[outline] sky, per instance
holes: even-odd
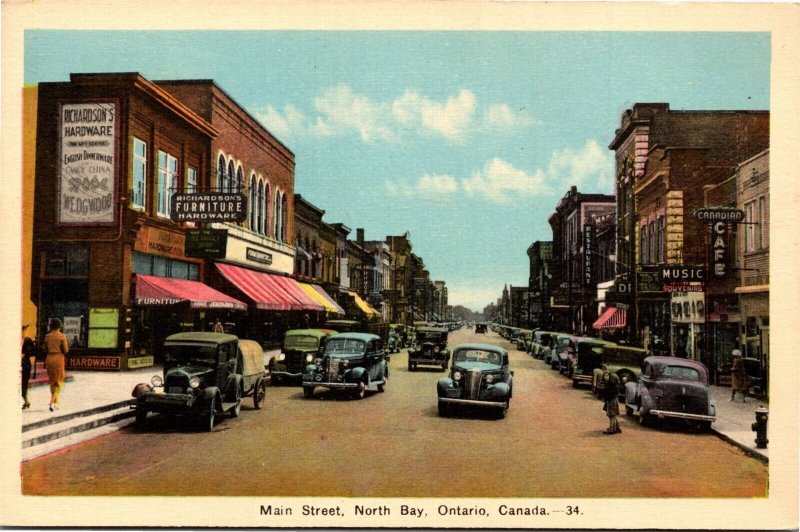
[[[409,232],[414,254],[422,257],[432,279],[447,282],[449,303],[479,310],[500,297],[504,286],[527,286],[529,271],[527,248],[535,241],[553,239],[547,219],[573,184],[580,192],[613,194],[614,154],[608,148],[623,112],[637,102],[666,102],[673,110],[770,109],[770,33],[695,32],[345,31],[87,31],[29,30],[25,32],[24,83],[67,81],[74,72],[138,72],[148,79],[212,79],[295,154],[295,191],[326,212],[323,220],[355,228],[364,228],[367,241]]]

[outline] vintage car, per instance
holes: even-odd
[[[576,343],[574,356],[574,360],[570,359],[570,366],[568,370],[568,375],[572,380],[572,385],[576,388],[582,383],[591,385],[594,378],[594,371],[602,367],[603,361],[603,347],[617,345],[612,342],[591,338],[580,338]]]
[[[560,370],[563,362],[564,368],[566,365],[566,359],[568,350],[573,337],[573,335],[564,333],[558,333],[553,340],[549,356],[546,360],[553,370]]]
[[[362,322],[355,320],[350,320],[343,319],[339,320],[327,320],[325,324],[325,328],[339,332],[365,332],[366,328]]]
[[[708,381],[708,372],[706,366],[699,361],[667,356],[648,356],[642,364],[639,382],[628,382],[625,386],[625,408],[627,416],[637,412],[640,424],[645,425],[656,419],[673,418],[697,423],[702,428],[708,430],[716,419],[715,404]]]
[[[406,337],[405,326],[401,324],[389,324],[389,336],[387,342],[387,348],[390,353],[398,353],[402,348],[406,347]]]
[[[579,363],[579,359],[581,350],[585,352],[590,351],[594,348],[600,349],[606,345],[617,345],[612,342],[590,337],[575,337],[572,341],[571,347],[567,350],[566,369],[565,374],[572,379],[576,367]],[[591,383],[594,367],[593,367],[585,373],[585,381]],[[582,367],[581,374],[584,371]]]
[[[517,349],[521,351],[527,352],[529,345],[531,344],[533,331],[526,329],[522,329],[516,343]]]
[[[516,345],[519,338],[522,330],[520,328],[512,327],[508,330],[506,338],[512,345]]]
[[[281,352],[270,359],[268,365],[273,384],[289,380],[299,381],[306,366],[317,358],[321,357],[327,340],[335,331],[328,329],[289,329],[285,334]]]
[[[409,348],[408,355],[408,370],[411,371],[416,369],[418,365],[427,365],[440,366],[442,370],[446,370],[449,360],[450,353],[447,349],[448,329],[437,327],[419,327],[417,331],[415,347]]]
[[[640,348],[616,345],[604,345],[602,348],[602,363],[599,368],[593,369],[592,388],[592,392],[599,397],[603,388],[602,376],[603,372],[607,371],[618,376],[620,383],[620,394],[622,395],[625,386],[627,382],[633,382],[637,381],[640,374],[642,361],[650,354],[645,350]]]
[[[322,356],[306,367],[302,384],[305,397],[312,397],[316,387],[350,391],[357,400],[363,398],[367,387],[376,386],[379,393],[384,391],[388,378],[389,370],[382,342],[379,336],[365,333],[337,333],[329,338]]]
[[[453,407],[464,406],[471,406],[494,409],[499,418],[506,417],[513,391],[513,374],[510,370],[508,352],[503,348],[492,344],[476,343],[456,345],[452,350],[452,363],[449,377],[440,379],[437,384],[438,406],[439,416],[447,416]]]
[[[530,351],[531,355],[535,358],[540,359],[545,359],[549,354],[550,348],[555,337],[558,333],[554,332],[537,330],[539,331],[534,331]]]
[[[243,350],[239,347],[240,341],[236,336],[222,333],[202,332],[187,332],[168,336],[164,343],[165,360],[163,368],[163,376],[154,376],[149,384],[142,383],[135,386],[132,395],[136,400],[135,408],[136,424],[144,424],[149,412],[196,416],[207,431],[212,430],[216,416],[228,412],[234,417],[238,417],[245,392],[253,392],[254,404],[258,409],[264,397],[265,383],[263,352],[256,342],[256,347],[246,343]],[[244,361],[245,354],[250,359],[246,367]]]
[[[475,333],[478,334],[485,334],[487,331],[487,324],[485,323],[476,323],[475,328]]]

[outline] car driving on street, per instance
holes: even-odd
[[[456,345],[452,351],[452,363],[449,376],[441,379],[437,382],[438,409],[440,416],[446,416],[456,407],[475,407],[493,409],[499,418],[505,417],[512,397],[513,389],[513,374],[510,369],[508,352],[504,348],[491,344],[471,343]]]

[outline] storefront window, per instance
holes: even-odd
[[[165,257],[153,256],[153,275],[164,277],[169,277],[168,259],[164,258]]]
[[[84,244],[60,244],[47,247],[44,253],[44,277],[88,277],[89,273],[89,248]]]
[[[179,261],[171,261],[171,268],[170,277],[185,279],[188,277],[188,263]]]
[[[138,252],[134,252],[132,268],[134,273],[184,279],[195,280],[199,280],[199,268],[197,264]]]
[[[158,158],[157,202],[157,212],[159,216],[169,217],[171,208],[171,197],[173,193],[177,188],[177,160],[174,156],[162,151],[158,151]]]

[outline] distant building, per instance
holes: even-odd
[[[550,327],[551,320],[550,307],[550,301],[552,277],[551,269],[552,257],[552,241],[536,241],[526,250],[529,258],[529,299],[528,303],[529,317],[528,327],[546,329]]]

